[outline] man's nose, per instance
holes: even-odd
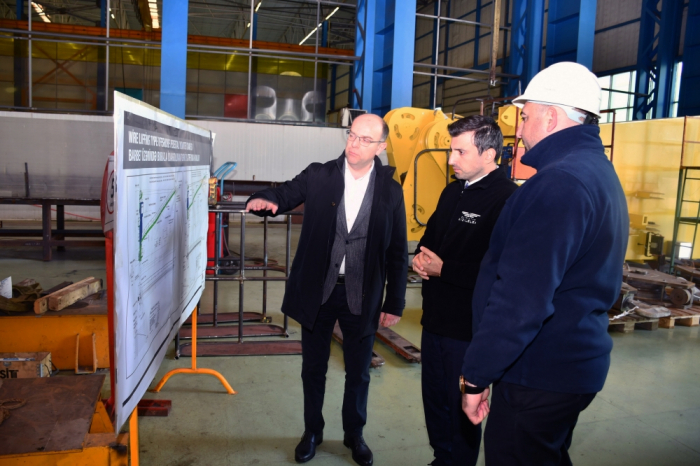
[[[521,139],[522,133],[522,128],[523,124],[521,121],[520,125],[518,125],[516,132],[516,138]]]
[[[448,161],[448,165],[453,166],[455,160],[454,151],[451,151],[449,154]]]

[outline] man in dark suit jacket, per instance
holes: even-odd
[[[332,331],[337,320],[342,331],[346,378],[342,412],[345,445],[351,449],[353,458],[359,465],[371,465],[374,457],[361,436],[366,421],[370,362],[375,333],[380,322],[387,327],[397,323],[404,309],[408,261],[405,212],[402,189],[392,178],[395,168],[383,166],[377,156],[385,149],[388,127],[379,116],[368,114],[355,119],[348,133],[345,151],[338,159],[325,163],[313,163],[293,179],[280,186],[256,193],[248,200],[246,210],[263,216],[288,211],[304,202],[304,217],[298,246],[286,287],[281,311],[302,325],[302,372],[305,431],[295,453],[296,462],[306,462],[313,458],[316,446],[322,442],[324,423],[322,410]]]

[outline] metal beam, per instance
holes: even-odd
[[[592,70],[593,63],[593,49],[595,30],[595,23],[597,0],[549,0],[546,49],[545,56],[545,66],[564,61],[571,61],[579,63]]]
[[[680,33],[683,7],[682,2],[662,2],[658,0],[643,0],[641,15],[635,87],[635,93],[650,96],[635,98],[633,119],[638,120],[647,118],[651,110],[651,118],[663,118],[669,115],[671,100],[672,75],[680,38]]]
[[[434,11],[435,15],[433,17],[435,20],[432,35],[432,52],[431,61],[434,66],[439,66],[439,43],[441,12],[441,1],[439,0],[434,3]],[[437,97],[438,77],[437,74],[432,77],[432,85],[430,86],[429,101],[433,110],[437,105]]]
[[[415,38],[416,20],[415,16],[416,6],[416,0],[391,0],[395,2],[394,8],[395,12],[393,31],[390,31],[393,35],[393,61],[391,71],[391,108],[408,107],[412,106],[413,94],[413,66],[415,50]]]
[[[24,90],[26,86],[25,81],[27,62],[25,58],[27,54],[27,45],[21,40],[16,40],[19,35],[15,35],[15,39],[13,42],[14,53],[13,62],[14,96],[14,106],[19,107],[26,106],[23,96]],[[23,20],[25,16],[24,13],[25,0],[16,0],[16,9],[15,13],[18,20]]]
[[[656,65],[657,75],[656,98],[654,104],[654,118],[665,118],[670,116],[671,103],[672,99],[673,75],[674,67],[678,53],[682,20],[683,6],[683,1],[666,1],[662,3],[661,26],[661,32],[659,40],[657,61]]]
[[[683,60],[683,65],[680,83],[680,94],[679,101],[678,116],[683,116],[700,115],[700,27],[696,27],[700,23],[700,0],[689,0],[686,24],[686,32],[684,41]]]
[[[508,74],[521,76],[521,80],[511,79],[506,89],[507,96],[513,96],[524,90],[528,83],[541,69],[544,16],[544,0],[512,0],[511,48],[507,68]]]
[[[356,12],[356,28],[355,55],[361,59],[354,64],[352,102],[352,108],[360,108],[370,111],[372,103],[373,73],[372,71],[374,59],[374,39],[376,8],[377,0],[358,0]]]
[[[97,66],[97,95],[94,108],[92,109],[103,110],[108,110],[108,98],[106,89],[108,84],[108,64],[107,66],[108,57],[107,46],[103,47],[98,47],[97,52],[98,57]],[[99,0],[100,10],[100,17],[99,26],[105,28],[107,24],[106,20],[108,16],[107,8],[108,10],[107,0]]]
[[[352,106],[382,116],[392,108],[412,105],[414,52],[415,42],[415,22],[416,0],[359,0],[357,5],[356,28],[356,56],[360,57],[354,68],[354,84],[352,100]]]
[[[187,52],[187,26],[188,0],[170,0],[163,3],[162,20],[161,77],[160,109],[184,119],[185,115],[186,70]]]

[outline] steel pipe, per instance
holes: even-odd
[[[111,12],[110,5],[110,0],[107,0],[106,7],[105,15],[106,27],[106,37],[107,39],[105,43],[106,48],[105,71],[105,111],[108,111],[109,107],[109,47],[110,25],[110,16]]]
[[[28,41],[29,39],[28,46],[28,107],[32,108],[33,104],[32,99],[33,94],[32,63],[32,1],[27,2],[28,18]]]
[[[421,222],[418,218],[418,201],[417,197],[418,191],[418,162],[419,158],[429,152],[446,152],[446,187],[450,182],[450,171],[449,160],[451,149],[426,149],[421,151],[415,156],[414,163],[414,194],[413,205],[414,217],[417,223],[422,226],[426,226],[428,224]]]
[[[428,63],[424,63],[414,62],[414,66],[430,68],[442,69],[452,71],[461,71],[475,73],[485,74],[489,74],[489,71],[475,69],[454,67],[450,66],[440,65],[436,65]],[[497,76],[512,78],[518,78],[521,76],[512,74],[502,73],[497,73]]]
[[[435,47],[435,61],[434,65],[438,67],[439,57],[440,35],[441,2],[441,0],[438,0],[437,11],[438,15],[432,17],[436,19],[436,29],[435,36],[436,34]],[[433,103],[432,108],[435,109],[437,100],[437,87],[438,75],[437,70],[433,75]]]
[[[441,20],[454,22],[476,26],[486,27],[493,28],[493,24],[484,23],[472,21],[446,17],[416,13],[416,17],[421,17],[431,19],[437,19]],[[499,26],[499,29],[504,30],[511,30],[511,28],[506,26]]]
[[[189,44],[188,48],[188,52],[203,52],[214,53],[213,50],[222,50],[236,52],[253,52],[260,55],[253,56],[267,56],[269,53],[271,58],[283,58],[287,59],[287,56],[294,56],[327,58],[339,60],[358,61],[361,59],[355,56],[341,56],[333,54],[317,54],[306,52],[300,52],[281,50],[271,50],[240,47],[221,46],[201,44]],[[54,37],[73,39],[70,43],[77,43],[85,45],[97,45],[108,40],[106,37],[93,37],[73,34],[57,33],[46,33],[32,31],[31,36]],[[155,46],[160,47],[161,42],[134,39],[116,38],[109,38],[110,46],[121,46],[113,43],[113,41],[118,41],[125,44],[138,44]],[[0,32],[30,35],[30,32],[23,30],[0,28]],[[46,39],[41,39],[42,41],[51,42],[67,42],[65,41],[53,41]],[[24,38],[17,38],[21,40]]]
[[[429,73],[414,71],[413,74],[416,75],[428,76],[432,77],[434,76],[447,78],[467,81],[474,82],[478,82],[489,83],[489,79],[482,79],[470,78],[458,76],[448,75]],[[497,80],[496,84],[501,84],[501,82]]]

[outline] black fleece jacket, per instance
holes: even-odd
[[[481,261],[488,247],[492,231],[500,212],[506,201],[517,187],[500,167],[473,185],[463,189],[464,181],[460,180],[450,183],[443,191],[435,211],[428,221],[425,232],[418,245],[416,255],[422,245],[437,254],[443,261],[441,277],[432,277],[422,283],[423,313],[421,323],[425,330],[435,334],[464,341],[470,341],[472,334],[472,296]]]
[[[473,300],[474,336],[464,359],[463,374],[468,381],[479,386],[486,386],[498,380],[542,390],[578,394],[596,393],[602,389],[609,368],[612,340],[608,333],[608,311],[619,295],[623,264],[628,241],[629,221],[625,195],[612,164],[606,157],[597,126],[584,125],[565,129],[545,138],[523,156],[522,162],[537,169],[537,174],[527,181],[507,202],[494,228],[489,249],[482,262]]]

